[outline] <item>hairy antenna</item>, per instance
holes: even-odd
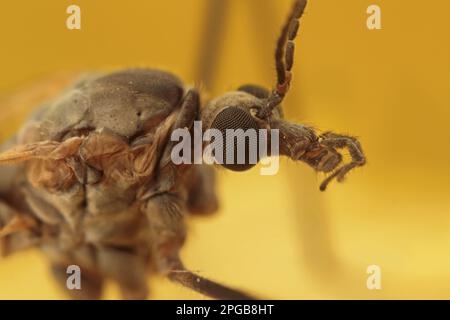
[[[296,0],[289,16],[278,39],[275,54],[275,60],[277,76],[277,82],[275,88],[267,100],[267,105],[263,108],[261,108],[257,116],[262,119],[268,118],[274,108],[282,102],[289,89],[292,76],[291,71],[293,66],[294,60],[295,43],[294,42],[300,25],[299,20],[303,13],[307,3],[307,0]]]

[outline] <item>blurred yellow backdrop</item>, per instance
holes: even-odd
[[[398,0],[310,0],[297,42],[296,62],[293,86],[284,106],[290,120],[311,124],[321,129],[354,134],[360,138],[369,160],[367,166],[352,173],[344,184],[332,184],[326,193],[319,193],[318,186],[322,178],[304,165],[283,159],[277,176],[260,176],[256,169],[246,173],[219,172],[219,191],[222,207],[216,216],[190,220],[190,236],[182,254],[187,266],[203,275],[266,298],[306,299],[325,298],[450,298],[450,159],[448,123],[450,119],[450,50],[448,16],[450,2],[443,0],[418,1]],[[57,1],[47,0],[33,1],[18,0],[2,3],[0,14],[0,36],[2,43],[0,66],[0,95],[4,104],[0,106],[1,135],[3,139],[18,127],[28,108],[19,98],[14,106],[7,97],[28,91],[37,97],[44,92],[30,89],[36,81],[87,70],[105,70],[136,66],[156,67],[170,70],[192,85],[196,81],[195,70],[203,33],[207,0]],[[271,86],[274,78],[273,51],[277,35],[291,4],[290,0],[224,0],[229,4],[224,35],[220,37],[220,57],[213,63],[216,81],[207,94],[213,96],[249,82]],[[51,279],[45,260],[37,251],[27,251],[0,261],[0,299],[23,298],[55,299],[64,298]],[[152,299],[204,298],[157,277],[151,279]],[[67,6],[74,3],[81,7],[82,29],[69,31],[65,26]],[[368,30],[366,26],[366,8],[377,3],[382,9],[382,30]],[[382,272],[382,290],[366,289],[366,267],[379,264]],[[111,284],[107,291],[107,298],[118,298],[117,288]]]

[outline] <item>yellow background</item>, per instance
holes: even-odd
[[[189,239],[182,252],[186,265],[203,275],[266,298],[308,299],[323,298],[450,298],[450,152],[449,148],[450,92],[450,50],[448,17],[450,2],[443,0],[418,1],[398,0],[310,0],[297,42],[296,63],[292,90],[284,105],[289,119],[314,125],[321,129],[354,134],[360,137],[368,158],[366,167],[354,171],[344,184],[332,184],[326,193],[320,193],[317,188],[322,178],[303,164],[283,159],[277,176],[260,176],[257,169],[241,174],[219,171],[221,209],[215,217],[191,219]],[[206,0],[54,1],[47,0],[33,1],[17,0],[2,3],[0,13],[1,58],[0,63],[0,122],[3,139],[18,126],[27,108],[25,100],[5,98],[14,94],[28,94],[35,98],[47,92],[43,89],[32,89],[35,81],[86,70],[105,70],[135,66],[146,66],[167,69],[177,74],[187,83],[195,83],[195,58],[199,54]],[[292,2],[287,0],[229,0],[230,11],[224,36],[220,37],[220,59],[214,65],[217,82],[208,95],[215,96],[249,81],[271,87],[274,78],[273,51],[277,35]],[[53,299],[65,298],[51,279],[45,260],[37,251],[27,251],[0,261],[0,298]],[[204,298],[161,278],[151,278],[152,298]],[[82,31],[70,31],[65,28],[66,8],[73,2],[81,7]],[[366,27],[366,8],[373,3],[381,5],[383,30],[369,31]],[[366,287],[366,268],[373,264],[380,265],[382,273],[382,289],[370,291]],[[118,298],[118,289],[110,283],[106,298]]]

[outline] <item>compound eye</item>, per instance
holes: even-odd
[[[259,127],[256,121],[249,113],[242,109],[237,107],[227,107],[218,114],[212,123],[211,128],[221,131],[223,144],[223,158],[219,159],[216,154],[215,158],[218,161],[223,160],[222,166],[233,171],[244,171],[249,169],[256,165],[259,160],[258,145],[259,147]]]

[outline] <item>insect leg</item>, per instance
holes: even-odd
[[[178,195],[169,193],[162,193],[154,196],[147,200],[146,204],[142,206],[142,210],[147,217],[149,224],[151,235],[152,252],[155,260],[156,268],[163,273],[168,270],[172,269],[173,261],[177,261],[178,257],[178,252],[184,242],[186,235],[186,231],[184,219],[184,208],[181,207],[183,202]]]
[[[0,238],[4,237],[17,232],[28,229],[36,225],[36,221],[32,218],[30,216],[19,214],[16,210],[12,209],[9,205],[0,200]]]
[[[218,200],[215,191],[215,169],[211,166],[202,164],[194,167],[191,174],[188,185],[188,195],[187,206],[190,213],[202,215],[209,214],[216,212],[218,207]]]
[[[177,182],[179,181],[180,177],[184,175],[190,166],[188,165],[175,165],[171,158],[172,149],[178,142],[169,140],[166,144],[159,162],[158,173],[159,171],[159,193],[169,191],[176,187]],[[172,132],[178,129],[192,129],[194,122],[197,118],[200,105],[199,93],[195,89],[190,89],[185,96],[174,124],[172,128]],[[149,198],[148,190],[142,190],[141,199]]]
[[[242,293],[196,275],[190,271],[185,269],[179,258],[179,250],[184,242],[186,233],[182,203],[182,198],[175,194],[164,193],[156,195],[148,200],[144,210],[148,218],[152,236],[152,248],[153,258],[156,264],[158,271],[168,276],[169,279],[193,290],[210,297],[220,299],[250,299],[250,297]]]
[[[101,299],[104,278],[98,270],[97,263],[96,251],[94,247],[89,245],[77,246],[72,246],[66,247],[60,237],[53,239],[47,239],[41,246],[42,251],[46,256],[50,262],[52,274],[57,283],[64,293],[73,299],[82,300]],[[68,272],[68,266],[75,266],[79,267],[79,275]],[[79,282],[81,288],[72,288],[68,285]],[[74,275],[80,277],[80,279],[72,278],[68,278]]]
[[[280,129],[280,154],[285,155],[295,160],[301,160],[308,164],[316,170],[327,173],[332,172],[320,185],[320,190],[324,191],[329,183],[336,178],[340,183],[349,171],[359,166],[363,166],[366,160],[360,144],[356,138],[329,132],[318,137],[313,129],[305,126],[290,123],[280,119],[271,121],[271,129]],[[338,167],[342,160],[343,156],[335,149],[342,149],[347,148],[352,159],[350,163]]]
[[[103,246],[98,248],[97,253],[98,264],[101,271],[105,276],[118,282],[123,298],[126,299],[146,299],[148,295],[146,264],[146,257],[140,255],[136,252],[131,251],[124,248],[115,248]]]
[[[143,190],[140,196],[140,200],[144,202],[142,210],[147,216],[154,238],[153,243],[155,254],[162,257],[156,260],[164,264],[171,259],[168,258],[173,252],[177,253],[184,241],[185,235],[184,217],[183,213],[185,208],[183,206],[185,199],[181,199],[179,193],[181,181],[187,170],[191,166],[181,165],[176,165],[172,162],[171,155],[172,149],[176,142],[169,140],[164,149],[158,168],[159,173],[157,187],[150,190]],[[186,93],[174,124],[171,131],[185,128],[190,129],[193,125],[198,113],[200,102],[198,92],[192,89]],[[164,270],[168,269],[166,265],[162,265],[157,268]]]
[[[226,27],[227,15],[229,11],[230,1],[218,0],[209,0],[207,3],[207,7],[204,25],[202,29],[203,33],[201,37],[202,41],[201,41],[197,60],[195,64],[194,75],[195,73],[195,81],[202,83],[204,85],[210,90],[214,89],[215,86],[216,74],[215,68],[218,63],[220,52],[223,34]]]
[[[192,290],[211,298],[222,300],[255,300],[255,298],[247,294],[242,292],[225,286],[213,281],[209,280],[194,273],[186,269],[180,265],[180,266],[177,270],[173,270],[168,273],[168,278],[172,281],[182,285]]]
[[[38,244],[40,241],[40,237],[34,232],[37,226],[36,220],[29,215],[20,213],[18,212],[2,200],[0,200],[0,256],[6,256],[18,251],[25,249]]]
[[[176,120],[172,128],[172,131],[179,129],[191,129],[197,117],[200,106],[200,98],[198,92],[194,89],[190,89],[186,93],[182,103]],[[165,147],[164,152],[162,156],[160,164],[160,168],[168,165],[168,164],[172,165],[171,157],[171,153],[173,146],[178,143],[174,141],[168,141]]]
[[[170,142],[166,146],[160,164],[159,186],[156,191],[144,194],[142,198],[146,203],[141,207],[148,219],[152,237],[152,256],[159,272],[167,275],[171,280],[208,296],[221,299],[249,299],[249,296],[206,279],[197,276],[183,267],[179,257],[179,251],[185,240],[186,230],[184,219],[186,209],[184,205],[187,202],[180,187],[180,183],[186,172],[181,166],[177,166],[171,162],[170,155],[174,143]],[[185,97],[177,119],[172,130],[180,128],[191,128],[196,117],[199,107],[199,99],[197,91],[189,90]]]
[[[100,275],[96,273],[92,273],[88,272],[85,268],[81,268],[81,279],[80,281],[81,285],[81,289],[77,289],[69,290],[67,287],[67,280],[69,275],[67,273],[67,267],[72,264],[74,265],[77,263],[69,263],[64,265],[58,264],[52,264],[51,269],[53,275],[55,279],[59,285],[61,289],[73,299],[78,300],[95,300],[100,299],[102,295],[103,283],[103,279]]]
[[[315,133],[313,128],[306,126],[289,122],[281,119],[277,119],[270,123],[271,129],[279,129],[279,151],[281,155],[287,156],[294,160],[301,160],[304,155],[310,147],[318,142],[318,138]]]
[[[338,149],[346,148],[348,149],[351,157],[351,162],[342,166],[334,171],[329,177],[322,182],[321,186],[321,190],[325,190],[329,182],[336,178],[339,182],[343,181],[347,173],[353,169],[359,166],[363,166],[366,161],[361,145],[357,139],[353,137],[342,135],[336,134],[331,132],[327,132],[321,136],[321,144],[334,148],[340,148]]]

